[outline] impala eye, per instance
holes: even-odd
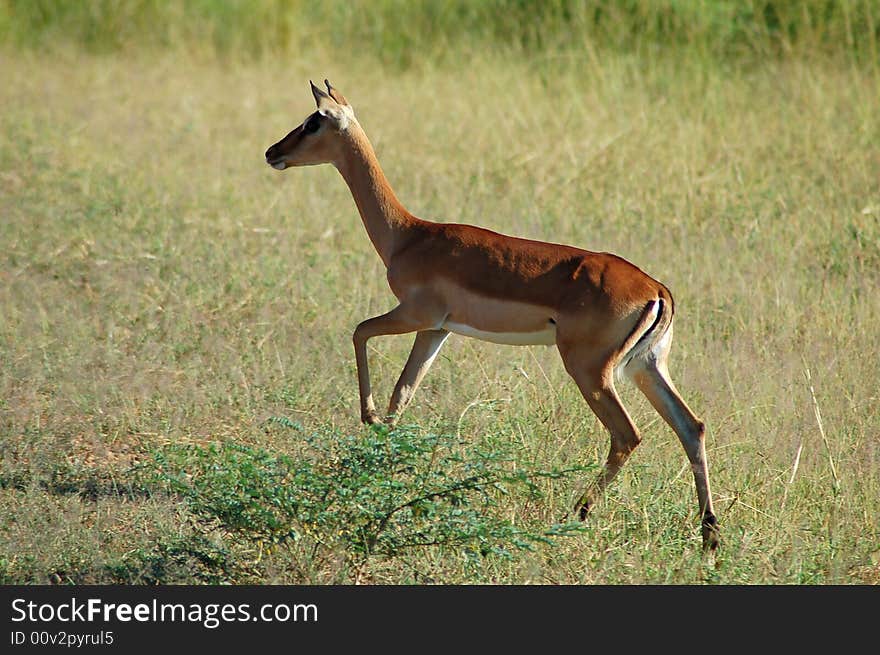
[[[311,116],[306,122],[303,129],[305,133],[310,134],[317,132],[320,127],[320,120],[315,116]]]

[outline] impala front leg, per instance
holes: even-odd
[[[353,337],[357,368],[362,422],[370,424],[382,423],[376,411],[375,403],[372,396],[366,347],[367,341],[376,336],[401,334],[428,329],[443,321],[431,320],[431,315],[422,306],[401,304],[386,314],[365,320],[356,327]]]
[[[427,330],[418,332],[411,352],[394,390],[389,405],[386,420],[390,425],[394,425],[414,395],[420,383],[436,357],[441,347],[449,335],[448,331],[441,329],[436,330]]]

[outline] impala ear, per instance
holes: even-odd
[[[334,100],[323,91],[319,88],[310,80],[310,84],[312,93],[315,99],[317,107],[319,108],[328,101]]]
[[[331,85],[327,79],[325,79],[324,82],[327,88],[327,90],[331,98],[339,104],[343,106],[350,106],[348,102],[344,96],[337,90]]]
[[[314,83],[310,80],[311,89],[317,105],[320,114],[331,119],[336,125],[338,130],[346,130],[349,126],[350,120],[354,119],[354,113],[351,107],[346,102],[344,97],[340,94],[325,80],[328,89],[332,95],[329,95],[314,85]]]

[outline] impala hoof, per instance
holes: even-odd
[[[712,514],[708,514],[703,517],[702,526],[703,552],[713,552],[720,546],[720,533],[716,517]]]
[[[585,521],[587,517],[590,510],[590,503],[581,503],[576,508],[576,513],[580,521]]]
[[[379,425],[383,424],[383,422],[376,413],[371,413],[362,415],[361,419],[362,423],[369,425]]]

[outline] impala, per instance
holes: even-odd
[[[366,346],[371,337],[416,332],[414,345],[391,397],[386,420],[392,424],[400,417],[450,332],[501,344],[526,345],[536,344],[555,345],[584,398],[610,434],[610,452],[598,479],[580,495],[574,510],[582,521],[638,444],[641,436],[615,391],[616,372],[632,380],[681,441],[691,465],[699,503],[704,549],[715,549],[720,541],[711,497],[702,421],[689,409],[670,379],[667,363],[673,332],[673,299],[667,288],[631,263],[613,254],[591,252],[570,246],[512,237],[471,225],[437,223],[419,219],[405,209],[387,181],[372,146],[346,99],[325,80],[327,91],[310,84],[318,110],[264,153],[267,163],[277,170],[331,162],[347,182],[369,237],[387,269],[387,282],[400,303],[388,313],[362,321],[353,333],[362,422],[381,423],[372,395]]]

